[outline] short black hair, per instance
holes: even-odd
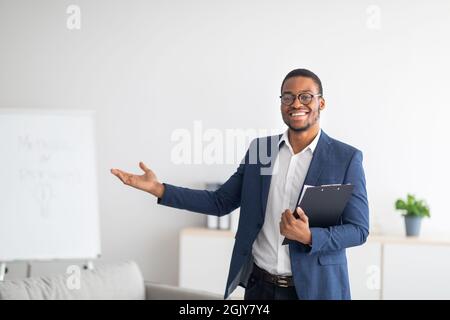
[[[311,78],[315,83],[318,87],[319,91],[318,93],[322,95],[323,93],[323,89],[322,84],[320,79],[316,74],[309,70],[305,69],[297,69],[290,71],[285,77],[282,83],[281,88],[281,93],[285,82],[290,78],[297,77],[304,77]]]

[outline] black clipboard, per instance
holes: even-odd
[[[350,184],[336,184],[332,185],[325,185],[305,188],[299,205],[308,217],[310,227],[328,227],[338,225],[342,214],[353,192],[354,186]],[[284,245],[289,243],[289,239],[285,238],[282,244]],[[296,212],[294,207],[294,217],[299,218]]]

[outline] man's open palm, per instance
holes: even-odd
[[[162,185],[157,179],[157,178],[153,171],[148,168],[143,162],[139,162],[139,167],[144,171],[144,175],[137,175],[125,172],[121,170],[117,169],[111,169],[111,173],[118,177],[124,184],[128,185],[133,187],[150,193],[159,197],[163,195],[160,193]]]

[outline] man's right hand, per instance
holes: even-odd
[[[111,173],[118,177],[124,184],[131,186],[140,190],[146,191],[159,198],[163,197],[164,191],[164,185],[158,181],[156,176],[153,171],[146,167],[144,163],[140,161],[139,166],[145,173],[142,175],[136,175],[128,173],[118,169],[111,169]]]

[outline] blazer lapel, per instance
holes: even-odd
[[[330,144],[331,142],[330,138],[322,131],[317,145],[312,158],[310,166],[308,170],[307,175],[305,179],[304,185],[309,185],[316,186],[318,182],[320,176],[326,163],[328,162]]]

